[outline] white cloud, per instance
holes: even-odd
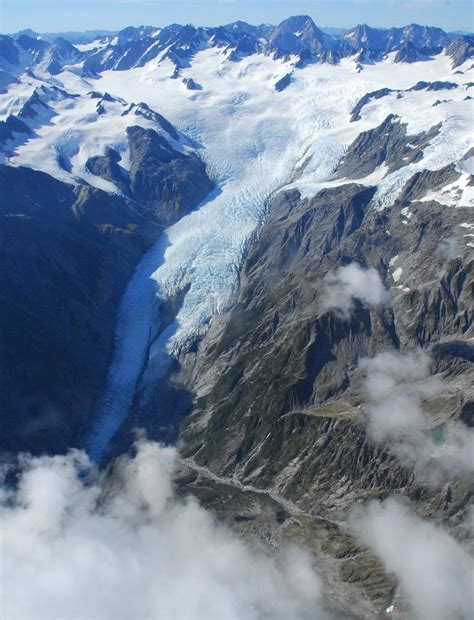
[[[453,423],[446,426],[442,433],[443,437],[438,441],[434,441],[429,433],[419,434],[410,442],[400,442],[395,445],[395,449],[401,460],[409,461],[414,465],[417,476],[427,482],[438,483],[454,476],[458,478],[465,478],[469,480],[474,472],[474,430],[461,423]]]
[[[440,262],[450,261],[456,258],[459,254],[459,247],[458,243],[456,239],[452,237],[448,237],[441,240],[438,245],[436,251],[436,255]]]
[[[361,360],[359,366],[365,373],[363,387],[365,394],[368,419],[368,432],[375,441],[390,441],[390,449],[415,467],[418,475],[434,481],[447,474],[459,476],[471,475],[474,471],[474,431],[460,422],[447,424],[441,431],[441,437],[436,441],[427,429],[428,425],[423,410],[424,399],[432,399],[441,393],[445,387],[441,381],[430,376],[431,360],[427,354],[419,349],[405,353],[386,352]]]
[[[364,388],[368,404],[367,410],[369,417],[369,432],[375,440],[380,441],[390,438],[396,437],[401,433],[410,433],[422,431],[424,423],[424,418],[421,405],[423,398],[436,395],[440,389],[440,383],[428,379],[430,372],[430,359],[423,351],[418,350],[404,354],[393,352],[385,352],[377,355],[373,358],[363,358],[358,366],[365,372]]]
[[[459,620],[471,618],[473,610],[474,563],[472,559],[457,541],[440,528],[413,515],[406,506],[398,500],[392,498],[383,503],[371,502],[366,507],[353,512],[351,520],[352,528],[364,544],[368,545],[381,560],[386,570],[396,576],[404,593],[412,608],[410,617],[417,620]]]
[[[3,569],[1,574],[2,618],[29,620],[109,619],[238,620],[316,618],[327,618],[320,606],[320,584],[308,557],[299,551],[291,550],[275,558],[250,548],[221,526],[194,499],[178,500],[174,495],[172,483],[176,451],[154,443],[139,442],[135,459],[122,457],[111,480],[102,479],[81,452],[73,452],[67,456],[23,458],[21,479],[17,491],[4,491],[0,517]]]
[[[365,269],[355,262],[348,265],[340,267],[335,271],[327,274],[324,280],[324,286],[322,302],[322,306],[324,310],[334,309],[339,311],[342,315],[347,317],[354,306],[354,301],[358,298],[364,305],[373,306],[387,304],[390,299],[390,294],[385,288],[378,272],[372,267]]]

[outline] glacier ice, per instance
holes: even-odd
[[[227,61],[220,50],[208,49],[198,53],[184,75],[198,80],[204,90],[193,92],[181,88],[179,81],[170,79],[170,69],[165,62],[123,72],[104,72],[97,86],[115,96],[126,98],[131,82],[136,96],[161,113],[201,148],[200,153],[219,189],[198,208],[167,229],[162,237],[142,260],[126,290],[118,312],[115,356],[109,372],[108,383],[93,430],[88,438],[89,453],[97,459],[128,413],[139,381],[141,398],[146,402],[148,390],[166,371],[172,359],[206,330],[211,317],[227,310],[238,287],[240,264],[248,243],[262,222],[272,194],[280,188],[294,186],[311,195],[324,186],[348,181],[332,181],[333,172],[343,152],[360,132],[377,125],[391,112],[397,113],[413,132],[420,132],[439,122],[445,123],[439,135],[427,151],[423,161],[385,176],[384,166],[359,183],[379,185],[380,208],[393,201],[407,179],[420,166],[440,167],[462,157],[467,149],[466,126],[470,118],[464,101],[454,101],[448,110],[432,107],[430,97],[437,93],[408,93],[401,99],[382,99],[367,107],[360,122],[350,124],[350,111],[363,94],[381,85],[406,89],[431,72],[438,76],[449,70],[449,63],[440,57],[431,62],[383,67],[384,63],[366,67],[363,75],[359,75],[351,61],[343,61],[340,66],[318,65],[295,71],[293,83],[279,94],[273,88],[274,79],[285,70],[285,63],[265,56],[249,57],[237,63]],[[171,299],[179,292],[185,292],[175,322],[160,333],[159,307],[162,300]],[[62,75],[66,89],[68,77],[65,71]]]

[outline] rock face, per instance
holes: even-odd
[[[133,205],[103,192],[85,187],[76,190],[42,173],[28,169],[2,166],[0,172],[3,191],[1,203],[1,259],[6,271],[1,283],[1,354],[2,360],[1,391],[6,399],[2,404],[2,451],[62,452],[75,443],[87,421],[94,399],[98,397],[110,358],[113,335],[113,319],[117,303],[136,262],[157,233],[157,227],[146,221]]]
[[[322,191],[312,198],[302,198],[296,189],[276,194],[259,240],[249,249],[238,302],[229,314],[214,322],[195,355],[186,356],[173,379],[193,390],[194,400],[181,424],[184,456],[198,468],[190,485],[204,501],[216,502],[203,489],[209,489],[208,474],[225,486],[237,482],[295,506],[306,515],[308,530],[298,525],[294,536],[325,557],[338,558],[335,578],[340,592],[356,587],[358,605],[365,609],[364,617],[375,618],[390,602],[394,585],[366,554],[348,550],[352,544],[338,525],[331,525],[330,548],[321,546],[321,528],[334,521],[343,522],[353,501],[384,497],[399,492],[412,499],[421,515],[430,516],[461,536],[457,528],[473,493],[468,480],[446,480],[432,487],[416,477],[413,468],[392,453],[389,445],[374,443],[366,434],[358,359],[388,350],[397,351],[421,345],[431,351],[435,371],[447,385],[439,401],[428,404],[427,415],[439,426],[451,416],[468,418],[474,399],[472,366],[473,350],[467,339],[474,334],[472,298],[474,265],[460,225],[469,215],[467,208],[449,209],[434,202],[415,202],[427,186],[448,182],[455,170],[450,168],[435,176],[417,175],[410,180],[397,203],[379,213],[371,202],[375,189],[351,183]],[[375,268],[393,295],[390,307],[366,307],[357,303],[349,318],[324,308],[324,275],[350,261]],[[242,512],[242,500],[229,500],[225,511],[228,518]],[[460,249],[454,254],[442,251],[442,239],[449,239]],[[260,509],[245,508],[247,519],[263,519]]]
[[[49,52],[49,56],[46,69],[51,75],[58,75],[63,69],[64,65],[70,64],[74,64],[81,60],[83,56],[79,50],[73,46],[70,42],[63,38],[59,37],[54,42]]]
[[[110,147],[106,149],[105,155],[100,156],[100,155],[89,158],[86,164],[86,168],[93,174],[113,183],[116,187],[120,189],[123,194],[128,195],[130,194],[129,179],[129,175],[127,171],[119,165],[121,158],[120,154]]]
[[[369,50],[381,53],[386,47],[386,37],[383,31],[370,27],[366,24],[360,24],[345,33],[342,38],[343,44],[345,48],[352,51],[365,50]]]
[[[196,82],[195,81],[194,79],[190,78],[183,78],[182,82],[183,82],[187,89],[193,91],[197,91],[202,90],[202,86]]]
[[[103,388],[112,353],[115,317],[120,298],[140,258],[166,225],[196,206],[213,187],[202,162],[194,155],[186,155],[172,148],[164,138],[154,131],[132,126],[129,130],[131,157],[130,177],[120,165],[120,155],[110,148],[104,155],[91,158],[86,162],[90,172],[113,182],[122,190],[123,196],[113,195],[85,185],[73,187],[32,169],[0,166],[1,201],[0,206],[0,256],[6,275],[0,281],[1,359],[0,391],[4,396],[1,411],[3,433],[0,442],[0,450],[57,453],[79,443]]]
[[[130,147],[130,193],[134,200],[143,205],[154,217],[158,217],[163,224],[170,224],[199,203],[213,188],[213,183],[206,176],[204,163],[195,155],[186,155],[172,148],[166,140],[152,129],[144,129],[138,126],[133,126],[126,129]]]
[[[207,177],[204,164],[194,153],[189,155],[173,147],[167,139],[152,129],[145,129],[137,125],[126,128],[130,151],[130,171],[125,170],[120,164],[121,156],[115,149],[107,148],[105,154],[89,158],[86,164],[88,170],[95,175],[113,183],[122,193],[141,205],[147,211],[149,216],[166,225],[176,220],[198,204],[213,188],[213,183]]]
[[[407,125],[399,122],[395,115],[391,114],[378,127],[361,133],[349,147],[346,153],[341,161],[336,173],[339,178],[345,177],[353,179],[362,178],[374,172],[376,168],[382,164],[387,165],[387,171],[391,172],[423,158],[423,150],[437,134],[440,126],[433,126],[429,131],[414,135],[407,135]]]
[[[361,116],[360,117],[361,112],[365,105],[369,104],[372,100],[376,100],[385,97],[395,91],[389,88],[384,88],[376,91],[369,92],[364,95],[357,103],[352,110],[351,115],[351,122],[354,122],[360,120]]]
[[[401,201],[407,200],[408,201],[421,199],[430,191],[436,191],[459,179],[459,175],[454,164],[450,165],[437,171],[423,170],[414,174],[403,188],[400,198]]]
[[[309,16],[302,15],[288,18],[282,22],[276,27],[268,41],[268,49],[273,52],[278,56],[282,56],[299,53],[302,49],[306,49],[313,54],[318,54],[322,52],[326,49],[325,41],[329,39],[314,23]]]
[[[17,65],[19,62],[19,55],[18,48],[12,38],[8,36],[4,35],[0,35],[0,55],[4,63],[8,63],[8,65]]]
[[[452,58],[452,67],[455,68],[463,64],[465,61],[474,56],[474,36],[470,35],[463,35],[458,37],[450,44],[446,50],[446,54]]]
[[[394,62],[398,63],[402,62],[407,63],[413,63],[422,60],[427,57],[423,53],[419,51],[413,42],[408,40],[404,44],[397,52],[394,59]]]
[[[15,138],[15,134],[32,134],[31,130],[25,122],[13,115],[9,115],[6,120],[0,121],[0,146]]]
[[[8,87],[12,84],[19,83],[17,78],[6,71],[0,70],[0,94],[4,94],[8,92]]]
[[[159,113],[151,109],[146,103],[142,102],[135,106],[133,104],[129,109],[128,113],[132,113],[137,116],[141,116],[158,124],[170,137],[176,141],[179,141],[179,137],[178,133],[171,123]]]
[[[400,28],[392,28],[388,30],[384,30],[372,28],[364,24],[355,27],[347,31],[342,37],[343,47],[348,50],[356,51],[365,50],[369,50],[376,55],[383,55],[389,52],[399,50],[407,50],[407,45],[409,50],[433,50],[448,45],[450,41],[449,37],[442,29],[414,24]]]
[[[275,83],[275,90],[279,92],[283,91],[284,90],[290,85],[291,81],[291,73],[288,73],[280,79]]]
[[[425,90],[429,91],[452,90],[458,88],[458,86],[456,83],[443,81],[438,81],[430,82],[420,81],[408,90],[413,91]]]
[[[172,77],[178,77],[182,68],[189,66],[195,54],[205,47],[215,47],[223,50],[229,60],[236,61],[256,53],[272,54],[276,58],[297,57],[297,67],[310,61],[338,63],[342,57],[358,54],[361,62],[381,61],[389,52],[396,52],[396,62],[413,62],[420,59],[425,59],[446,49],[453,60],[453,66],[458,66],[472,56],[472,37],[468,35],[459,37],[452,42],[450,36],[441,29],[416,24],[387,30],[372,28],[363,23],[338,36],[333,36],[320,29],[308,15],[297,15],[289,18],[274,26],[267,24],[253,26],[240,21],[216,27],[195,27],[191,25],[172,24],[161,28],[150,26],[124,28],[114,36],[104,37],[101,44],[87,51],[79,51],[67,38],[46,36],[28,30],[16,37],[3,36],[0,40],[0,69],[19,76],[25,67],[32,70],[39,69],[51,75],[57,75],[70,65],[81,66],[84,76],[95,76],[105,70],[121,71],[143,66],[153,59],[168,59],[174,66]]]
[[[199,461],[222,471],[236,470],[250,476],[254,468],[250,457],[277,419],[291,410],[293,404],[323,403],[349,390],[351,369],[359,356],[372,355],[378,350],[439,341],[445,336],[464,338],[472,327],[472,309],[470,303],[472,280],[472,262],[447,261],[443,268],[454,292],[445,296],[446,284],[438,275],[440,266],[432,260],[440,238],[450,237],[467,215],[467,209],[452,210],[448,219],[436,203],[413,203],[410,225],[404,225],[400,214],[407,202],[399,202],[387,212],[376,213],[369,206],[374,189],[345,184],[339,188],[322,191],[312,200],[302,200],[296,190],[278,195],[273,202],[270,219],[258,244],[249,255],[244,274],[244,285],[239,302],[207,354],[215,369],[225,362],[225,371],[202,402],[202,408],[213,412],[203,434],[194,432],[193,416],[186,419],[184,429],[190,452],[196,450]],[[403,265],[404,285],[411,290],[405,293],[396,290],[392,310],[359,308],[349,321],[321,310],[322,279],[325,273],[346,262],[354,261],[377,268],[389,287],[392,282],[388,262],[396,254]],[[218,445],[212,442],[222,424],[231,429],[227,443]],[[411,251],[416,239],[418,248],[415,256]],[[408,312],[410,306],[419,311]],[[407,263],[401,258],[405,252]]]

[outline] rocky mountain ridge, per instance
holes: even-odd
[[[82,437],[92,417],[105,380],[113,349],[115,312],[124,289],[141,257],[167,226],[197,205],[215,187],[208,176],[204,165],[194,153],[187,155],[175,150],[167,140],[153,130],[131,125],[127,132],[130,143],[130,176],[119,165],[120,155],[111,149],[104,155],[90,158],[87,163],[93,174],[124,185],[121,197],[83,183],[75,186],[59,181],[47,174],[27,168],[0,165],[2,192],[0,203],[1,257],[7,273],[0,286],[2,334],[0,341],[1,356],[4,361],[0,381],[3,403],[1,452],[26,451],[36,453],[64,451]],[[170,132],[177,136],[173,127],[163,119]]]
[[[295,58],[297,63],[316,62],[338,63],[344,57],[358,55],[361,62],[378,62],[393,51],[396,62],[412,62],[425,59],[444,50],[452,58],[453,66],[458,66],[473,55],[474,45],[472,35],[451,36],[439,28],[411,24],[405,27],[386,30],[371,28],[365,24],[354,27],[338,38],[321,31],[309,16],[303,15],[288,18],[275,27],[269,25],[253,26],[240,21],[215,28],[207,28],[175,24],[160,28],[150,26],[127,27],[113,36],[97,38],[95,48],[87,44],[87,49],[81,51],[64,38],[44,39],[34,33],[22,34],[14,38],[2,34],[0,40],[0,62],[4,73],[15,76],[21,68],[53,75],[72,65],[84,75],[95,75],[107,70],[125,70],[143,66],[151,60],[169,60],[175,67],[173,76],[178,77],[181,69],[189,65],[195,53],[207,47],[221,48],[231,60],[235,61],[255,53],[271,55],[276,58]]]
[[[442,253],[443,240],[462,244],[462,222],[470,214],[462,209],[448,215],[435,203],[417,203],[412,180],[394,207],[379,214],[370,204],[375,189],[351,185],[326,190],[311,199],[302,199],[297,191],[282,192],[274,198],[270,216],[257,243],[251,249],[243,271],[240,299],[230,313],[214,324],[194,356],[187,356],[173,381],[190,389],[195,397],[180,426],[184,457],[197,466],[195,477],[183,482],[212,506],[215,492],[208,491],[209,475],[281,497],[280,509],[287,515],[278,526],[278,515],[263,517],[259,503],[242,508],[241,495],[217,510],[241,532],[258,527],[272,540],[290,532],[315,550],[322,562],[338,557],[336,572],[337,591],[353,599],[352,587],[359,592],[348,608],[359,617],[379,617],[393,602],[394,583],[382,575],[368,555],[347,547],[347,517],[354,503],[397,495],[410,499],[418,514],[441,524],[461,540],[465,540],[464,523],[474,490],[468,473],[436,475],[436,458],[429,466],[411,461],[390,442],[376,442],[369,432],[360,360],[388,351],[405,352],[421,346],[432,356],[432,372],[443,384],[443,394],[424,403],[427,433],[444,435],[458,419],[467,434],[472,423],[474,365],[472,304],[474,266],[469,248],[456,257]],[[389,306],[371,308],[359,301],[348,316],[324,308],[326,273],[353,263],[375,268],[393,297]],[[412,617],[400,600],[395,606],[395,617]],[[401,214],[408,204],[412,215],[408,224]],[[243,513],[249,521],[246,528],[235,516]],[[320,527],[329,528],[332,534],[322,536]],[[284,511],[285,500],[297,507]],[[321,517],[333,525],[321,526]],[[397,270],[404,274],[402,287]]]
[[[33,38],[28,34],[0,41],[3,57],[0,132],[0,254],[7,276],[0,282],[1,375],[2,460],[14,460],[18,452],[62,454],[71,448],[86,448],[113,487],[116,457],[131,451],[138,427],[152,440],[178,444],[182,460],[175,481],[181,495],[191,494],[240,535],[274,550],[296,542],[315,554],[331,607],[349,618],[417,617],[401,578],[356,536],[351,519],[359,504],[395,496],[411,501],[412,511],[470,549],[473,541],[466,527],[472,497],[473,353],[474,153],[469,73],[473,46],[469,36],[452,41],[439,29],[416,27],[377,32],[363,25],[335,39],[304,16],[288,19],[277,28],[236,23],[212,30],[181,26],[128,28],[84,50]]]

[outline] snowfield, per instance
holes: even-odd
[[[240,265],[248,242],[263,221],[271,196],[282,187],[296,187],[305,195],[314,195],[319,189],[353,181],[333,179],[335,168],[348,146],[363,131],[376,127],[391,113],[408,123],[408,134],[417,134],[442,122],[441,130],[425,150],[423,159],[387,175],[385,165],[357,183],[378,185],[377,199],[381,208],[393,203],[406,181],[419,169],[439,169],[455,161],[463,175],[458,182],[425,199],[434,198],[447,205],[474,206],[473,187],[467,184],[473,161],[461,160],[474,144],[472,132],[473,102],[465,85],[474,74],[467,64],[454,73],[444,53],[429,61],[410,64],[393,62],[393,57],[358,71],[354,59],[345,59],[338,65],[314,64],[298,70],[290,63],[257,54],[234,63],[219,48],[201,50],[177,80],[171,78],[175,67],[169,60],[153,61],[138,69],[104,72],[99,79],[81,78],[73,67],[48,81],[78,98],[44,96],[53,113],[33,120],[35,135],[20,138],[9,147],[8,163],[36,168],[73,184],[81,179],[104,190],[119,192],[115,186],[87,172],[85,161],[110,146],[121,152],[123,165],[127,167],[126,127],[135,124],[162,131],[155,123],[137,114],[129,103],[142,101],[171,121],[175,128],[193,141],[218,189],[197,209],[169,228],[140,263],[123,297],[117,320],[117,346],[99,416],[89,439],[89,452],[97,459],[128,413],[141,374],[141,396],[146,402],[147,388],[166,372],[172,358],[189,347],[206,330],[212,317],[227,310],[238,287]],[[1,119],[18,110],[42,80],[29,78],[0,97]],[[159,303],[187,290],[175,323],[161,333],[157,320]],[[359,122],[350,122],[350,113],[363,94],[386,87],[399,91],[364,105]],[[460,86],[450,91],[407,91],[419,81],[447,80]],[[105,112],[99,115],[91,91],[109,92],[116,100],[104,103]],[[275,91],[274,84],[291,70],[293,80],[283,92]],[[181,81],[191,77],[203,90],[189,91]],[[69,170],[61,168],[59,154],[69,162]],[[174,147],[187,148],[185,142]],[[394,271],[395,282],[401,277]]]

